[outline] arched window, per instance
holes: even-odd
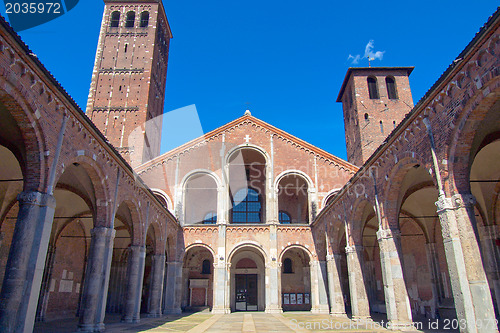
[[[291,220],[290,216],[287,212],[283,211],[279,211],[279,222],[282,224],[291,224]]]
[[[119,27],[120,16],[120,12],[118,11],[113,11],[111,15],[110,27]]]
[[[245,188],[240,190],[235,194],[233,202],[232,217],[232,223],[261,223],[261,210],[262,206],[261,204],[260,197],[257,191],[251,188]]]
[[[376,78],[372,77],[368,77],[367,80],[368,87],[370,100],[371,99],[379,99],[379,95],[377,86],[377,82]]]
[[[364,115],[364,119],[368,121],[369,120],[369,116],[368,113],[365,113]]]
[[[140,27],[147,27],[149,22],[149,12],[145,11],[141,13],[140,22]]]
[[[396,84],[394,78],[390,77],[386,77],[385,82],[386,80],[386,84],[388,96],[389,99],[398,99],[397,94]]]
[[[210,260],[206,259],[205,259],[202,264],[202,270],[201,274],[211,274],[211,267]]]
[[[135,12],[131,11],[130,10],[127,14],[126,18],[126,22],[125,27],[132,28],[130,27],[134,27],[135,23]]]
[[[294,273],[293,272],[293,268],[292,261],[290,258],[286,258],[283,262],[283,273],[290,274]]]
[[[217,220],[217,216],[215,212],[209,212],[205,217],[203,221],[203,224],[216,224]]]

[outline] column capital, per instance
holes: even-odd
[[[392,229],[380,229],[376,232],[377,240],[381,241],[379,240],[394,238],[401,238],[401,232],[400,230]]]
[[[345,250],[347,254],[352,253],[359,252],[363,251],[363,246],[361,245],[355,245],[351,246],[347,246],[346,245]]]
[[[443,195],[444,196],[439,196],[438,201],[435,202],[436,208],[437,206],[437,211],[438,215],[447,210],[453,210],[454,208],[454,206],[451,198],[447,198]]]
[[[457,208],[467,208],[472,207],[476,204],[476,200],[474,195],[468,193],[466,194],[456,194],[452,196],[453,203],[456,209]]]
[[[56,208],[56,200],[52,195],[35,191],[25,191],[17,194],[17,199],[20,204],[26,204],[42,206],[46,206],[52,208]]]
[[[90,232],[92,237],[97,237],[95,238],[104,237],[110,237],[114,238],[116,232],[114,228],[103,227],[99,226],[100,227],[94,227]]]

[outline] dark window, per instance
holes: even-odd
[[[217,216],[216,213],[212,212],[209,212],[205,217],[203,221],[203,224],[216,224],[217,220]]]
[[[370,100],[371,99],[379,99],[379,95],[377,86],[377,82],[376,78],[372,77],[368,77],[367,80],[368,87]]]
[[[394,78],[390,77],[386,77],[386,84],[388,96],[389,99],[398,99],[397,94],[396,84]]]
[[[283,211],[279,211],[279,222],[282,224],[291,224],[291,218],[289,214],[287,212]]]
[[[380,121],[380,125],[381,133],[384,133],[383,127],[383,123],[384,122]]]
[[[292,260],[290,258],[286,258],[283,262],[283,273],[293,273]]]
[[[369,117],[368,113],[365,113],[364,115],[364,119],[367,120],[369,119]]]
[[[132,28],[130,27],[134,27],[135,23],[135,12],[131,11],[130,10],[127,14],[126,18],[126,22],[125,27]]]
[[[111,15],[110,27],[119,27],[120,16],[120,12],[118,11],[113,11]]]
[[[257,223],[261,222],[261,210],[262,206],[260,201],[260,197],[257,191],[251,188],[239,190],[235,195],[233,200],[232,219],[232,223]]]
[[[140,22],[140,27],[147,27],[149,22],[149,12],[145,11],[141,13]]]
[[[125,44],[124,53],[126,53],[128,48],[128,44]]]
[[[211,268],[210,261],[207,259],[203,261],[202,266],[202,270],[201,274],[211,274]]]

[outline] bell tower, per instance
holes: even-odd
[[[127,161],[134,167],[143,163],[160,154],[162,118],[165,92],[169,45],[172,35],[161,0],[104,0],[105,6],[101,27],[86,112],[89,117]]]
[[[413,107],[413,103],[409,80],[409,76],[415,67],[367,67],[363,68],[349,68],[346,75],[336,102],[342,102],[343,108],[348,162],[361,167],[367,160],[384,141],[392,131]]]

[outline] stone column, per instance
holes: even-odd
[[[365,286],[363,272],[362,273],[363,251],[363,247],[359,245],[355,245],[353,246],[346,246],[347,259],[350,294],[351,299],[352,315],[353,320],[368,320],[370,317],[370,312],[368,298]]]
[[[218,236],[218,253],[214,259],[213,290],[213,300],[212,313],[224,314],[225,313],[230,313],[230,303],[226,301],[226,285],[228,280],[228,276],[226,272],[226,249],[225,245],[227,225],[226,226],[227,220],[225,219],[220,222]]]
[[[156,254],[152,256],[152,259],[151,288],[150,289],[148,311],[148,317],[160,317],[162,314],[162,307],[161,309],[162,301],[163,285],[165,270],[165,254]]]
[[[311,312],[319,314],[329,314],[329,309],[327,292],[326,288],[327,268],[326,261],[310,261],[311,277],[311,281],[312,307]]]
[[[403,272],[400,257],[401,250],[400,243],[400,239],[401,235],[399,230],[379,229],[377,235],[380,251],[381,266],[383,279],[385,300],[387,312],[388,323],[388,327],[392,329],[397,329],[407,327],[412,324],[412,318],[410,305],[405,283],[403,276]]]
[[[436,203],[441,225],[446,256],[458,321],[467,324],[461,328],[461,332],[475,333],[479,332],[497,332],[496,325],[484,325],[495,321],[495,317],[492,300],[477,241],[473,226],[475,226],[474,207],[475,200],[471,194],[463,195],[458,194],[448,199],[442,194]]]
[[[140,312],[143,281],[145,261],[145,246],[135,245],[130,246],[130,251],[128,261],[127,278],[128,276],[125,298],[124,311],[122,319],[122,322],[126,322],[131,323],[140,321]]]
[[[115,230],[111,228],[101,227],[95,227],[91,232],[91,241],[89,253],[89,259],[87,264],[82,299],[82,308],[78,326],[79,331],[95,332],[104,330],[104,320],[106,305],[111,264],[113,249],[113,242],[115,234]]]
[[[330,310],[330,314],[336,317],[347,317],[345,307],[342,289],[341,285],[340,272],[340,266],[341,254],[335,254],[333,255],[329,255],[326,257],[327,261],[327,276],[329,296]]]
[[[226,276],[227,278],[226,269],[226,265],[224,261],[219,260],[215,259],[218,260],[214,264],[214,273],[213,280],[214,278],[213,287],[213,302],[212,313],[217,314],[221,314],[230,313],[229,303],[226,303]]]
[[[273,222],[270,226],[270,258],[268,258],[268,262],[266,265],[266,275],[265,279],[266,285],[266,290],[265,295],[266,303],[265,312],[270,313],[281,313],[282,309],[280,305],[280,300],[281,296],[279,292],[279,274],[280,272],[277,257],[277,221],[273,221]]]
[[[481,243],[481,245],[486,273],[489,279],[490,288],[492,291],[493,299],[497,306],[497,311],[499,311],[500,303],[500,247],[495,244],[497,237],[497,232],[496,225],[485,226],[479,227],[479,232]]]
[[[55,209],[55,200],[52,195],[36,192],[23,192],[18,195],[19,209],[5,272],[0,298],[0,326],[4,332],[12,332],[31,331],[33,328],[47,252]]]
[[[167,277],[167,286],[165,290],[165,300],[166,298],[164,313],[167,314],[179,314],[182,312],[180,306],[181,293],[182,277],[182,262],[168,262]]]
[[[435,245],[436,247],[436,243],[426,243],[425,247],[429,269],[431,274],[431,282],[433,298],[433,302],[431,305],[431,318],[436,319],[436,311],[440,297],[440,289],[439,282],[440,272],[438,260]]]

